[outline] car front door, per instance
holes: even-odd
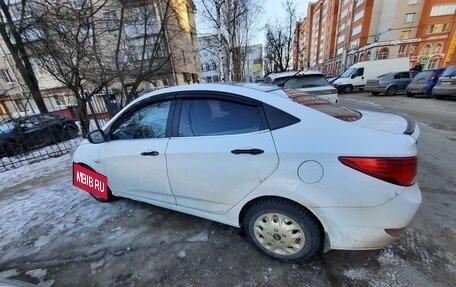
[[[256,188],[272,174],[278,165],[278,158],[272,136],[267,126],[262,106],[254,103],[233,101],[227,98],[205,97],[185,97],[180,100],[177,108],[180,112],[179,119],[173,127],[173,136],[170,140],[166,151],[169,180],[178,205],[214,214],[224,214],[249,193]]]
[[[109,134],[109,140],[99,145],[99,156],[103,174],[108,177],[108,184],[114,194],[145,201],[152,200],[175,204],[175,199],[171,191],[167,177],[165,152],[168,144],[169,138],[167,133],[168,119],[173,101],[171,99],[147,103],[129,112],[112,125]]]

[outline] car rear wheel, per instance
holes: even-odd
[[[311,214],[297,204],[281,199],[266,199],[258,202],[249,208],[246,214],[243,227],[246,234],[251,242],[261,253],[283,262],[293,262],[302,261],[311,258],[319,249],[321,242],[320,230],[318,224]]]
[[[21,154],[24,152],[24,147],[19,143],[15,142],[11,142],[6,144],[4,149],[8,157],[9,156],[13,156]]]
[[[71,139],[76,138],[78,134],[78,129],[76,127],[72,126],[66,126],[64,130],[65,130],[65,134],[66,138]]]
[[[395,95],[397,91],[397,87],[395,86],[391,86],[387,88],[386,93],[387,96],[393,96]]]

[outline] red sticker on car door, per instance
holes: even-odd
[[[106,200],[108,199],[108,188],[107,177],[102,175],[87,168],[76,163],[73,163],[73,185],[90,193],[96,196]]]

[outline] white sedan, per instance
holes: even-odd
[[[125,197],[242,228],[255,247],[263,253],[281,261],[292,262],[308,259],[320,249],[375,249],[384,247],[394,241],[410,223],[421,202],[421,192],[416,182],[418,125],[406,116],[382,112],[358,111],[339,106],[299,91],[264,85],[248,84],[240,85],[209,84],[172,87],[152,92],[132,102],[119,113],[101,130],[94,131],[78,147],[73,155],[74,163],[106,177],[108,186],[106,199],[95,196],[100,201],[108,201],[115,197]]]

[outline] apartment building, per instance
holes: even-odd
[[[125,66],[125,72],[122,81],[124,86],[135,80],[131,75],[142,65],[142,80],[137,90],[142,91],[164,86],[186,84],[199,82],[201,70],[198,41],[196,36],[195,7],[192,0],[161,0],[98,1],[67,0],[43,2],[43,5],[59,5],[60,13],[68,10],[69,15],[78,15],[77,11],[82,11],[85,5],[102,3],[93,17],[94,28],[88,28],[84,51],[96,50],[99,54],[100,60],[105,61],[106,71],[115,69],[114,59],[119,59],[118,64]],[[7,95],[14,100],[0,104],[0,114],[11,111],[36,112],[33,101],[27,98],[28,90],[14,64],[12,57],[4,41],[0,37],[0,91],[3,95]],[[75,103],[71,91],[49,73],[50,66],[45,66],[30,55],[33,68],[37,78],[41,92],[49,109],[53,110],[59,106],[71,105]],[[26,13],[21,16],[21,6],[23,1],[9,1],[9,9],[14,19],[24,21],[23,17],[31,17],[32,13]],[[35,28],[26,38],[29,44],[36,41],[45,41],[44,33]],[[114,77],[103,90],[118,90],[122,88],[120,79]],[[162,61],[159,68],[155,68],[154,58]],[[92,41],[93,30],[98,31],[96,42]],[[62,29],[72,29],[65,26],[65,18],[61,22]],[[160,34],[161,23],[164,23],[164,33]],[[120,36],[121,42],[117,50],[116,43]],[[91,65],[90,61],[82,64]]]
[[[323,70],[325,61],[331,54],[334,46],[335,28],[334,22],[335,24],[339,0],[320,0],[314,3],[309,3],[307,11],[307,16],[300,22],[297,25],[295,33],[294,50],[294,60],[293,65],[294,69],[298,69],[311,68],[317,70]]]
[[[417,46],[415,54],[411,56],[412,64],[421,63],[423,67],[429,69],[456,64],[456,56],[455,52],[456,40],[456,1],[442,0],[426,0],[424,4],[417,34],[420,41]]]
[[[295,35],[300,35],[295,42],[295,48],[301,48],[306,42],[309,49],[303,58],[298,52],[293,62],[298,63],[305,59],[309,59],[307,67],[319,67],[323,57],[324,64],[323,71],[328,77],[340,74],[353,64],[360,61],[404,57],[410,57],[412,67],[420,62],[425,68],[434,68],[456,63],[456,56],[454,52],[456,45],[456,29],[455,22],[456,1],[446,0],[346,0],[337,1],[327,0],[321,0],[308,5],[308,13],[305,19],[310,27],[304,25],[304,21],[298,25]],[[331,18],[324,18],[325,6],[329,7],[327,15],[334,15],[335,20],[331,21]],[[307,35],[300,30],[310,31],[308,38],[303,39],[302,35]],[[326,31],[330,32],[324,37],[320,36]],[[316,34],[318,30],[322,31],[320,35]],[[326,21],[315,21],[319,18]],[[327,39],[326,43],[322,39]]]

